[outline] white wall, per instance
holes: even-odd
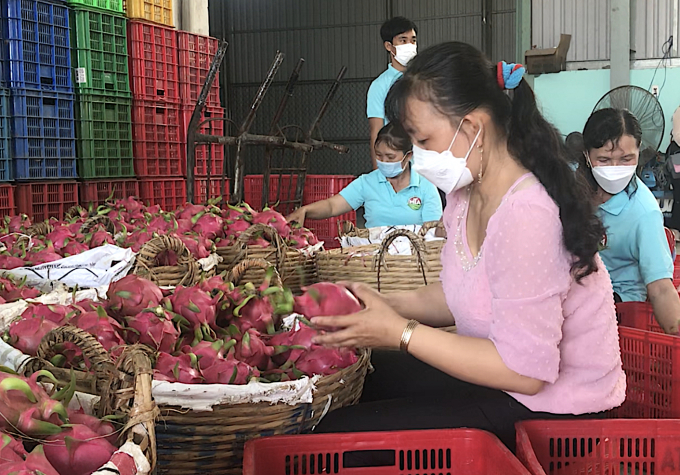
[[[208,0],[173,0],[173,11],[175,26],[178,29],[201,35],[209,35],[209,27]]]

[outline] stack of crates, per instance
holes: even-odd
[[[212,62],[218,48],[218,39],[182,31],[177,31],[178,40],[180,85],[181,155],[184,175],[187,176],[187,133],[189,124]],[[220,145],[198,145],[195,154],[195,202],[200,203],[205,202],[209,199],[229,195],[229,182],[225,180],[225,187],[220,192],[224,153],[224,147]],[[219,75],[214,81],[206,99],[206,106],[200,119],[202,123],[207,120],[198,132],[213,135],[224,135],[224,110],[220,105]],[[208,175],[210,179],[210,191],[208,194]]]
[[[127,31],[127,19],[124,13],[123,0],[67,0],[71,6],[72,50],[76,97],[76,125],[78,172],[82,180],[80,184],[80,199],[84,206],[99,205],[109,197],[120,198],[139,195],[139,184],[134,177],[132,137],[132,101],[130,83]]]
[[[71,65],[71,27],[68,8],[62,0],[0,0],[0,26],[3,41],[0,45],[0,84],[4,89],[0,90],[0,176],[2,182],[16,181],[15,198],[17,210],[35,218],[63,217],[62,210],[78,202],[77,194],[76,149],[74,110],[74,94]],[[0,191],[0,204],[7,193],[7,184]],[[47,209],[41,201],[46,196],[53,205]],[[0,205],[3,213],[8,208]]]

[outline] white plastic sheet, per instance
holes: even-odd
[[[340,245],[345,248],[373,244],[379,244],[391,233],[397,230],[408,230],[418,235],[422,226],[418,225],[401,225],[397,226],[388,226],[369,228],[369,237],[367,238],[342,236]],[[411,255],[411,246],[410,241],[404,236],[396,238],[387,250],[390,255]],[[435,236],[436,228],[432,228],[424,236],[424,241],[434,241],[444,239]]]

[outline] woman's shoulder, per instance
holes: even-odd
[[[499,207],[498,212],[512,214],[518,214],[520,215],[525,213],[541,215],[545,217],[551,216],[556,217],[559,221],[559,208],[555,202],[550,196],[544,186],[534,176],[529,176],[524,180],[527,180],[526,185],[519,184],[515,190],[508,193]]]
[[[630,199],[633,203],[632,209],[639,213],[660,212],[659,204],[651,191],[640,179],[636,177],[636,188],[630,195]]]

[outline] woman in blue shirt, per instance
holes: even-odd
[[[325,219],[338,216],[364,205],[366,228],[386,226],[421,224],[431,221],[438,221],[442,215],[442,203],[436,187],[412,170],[410,165],[412,145],[406,132],[397,124],[390,123],[381,129],[376,139],[375,148],[378,169],[357,178],[338,194],[328,199],[303,206],[289,216],[287,220],[303,223],[305,219]]]
[[[672,282],[673,272],[673,262],[665,234],[662,214],[656,200],[651,192],[636,175],[642,134],[639,122],[630,111],[609,108],[594,112],[588,120],[583,131],[584,157],[579,169],[590,184],[599,207],[598,214],[606,229],[600,254],[610,275],[615,293],[615,299],[622,301],[650,301],[657,321],[667,333],[678,333],[678,321],[680,317],[680,300]]]

